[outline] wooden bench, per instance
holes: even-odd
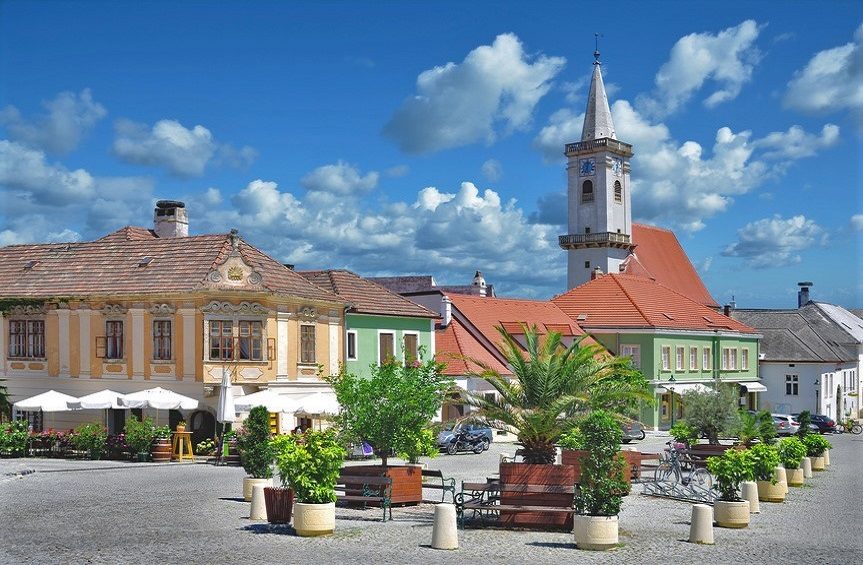
[[[574,514],[575,510],[573,505],[561,506],[517,505],[500,503],[502,497],[508,494],[564,494],[572,498],[575,492],[575,486],[536,485],[512,484],[503,485],[498,482],[477,483],[473,482],[462,482],[462,492],[455,497],[460,526],[464,528],[467,511],[472,513],[472,521],[478,518],[482,522],[490,521],[492,517],[499,521],[501,512],[510,513],[529,513]]]
[[[360,504],[365,508],[370,504],[379,505],[383,511],[383,522],[387,521],[387,514],[389,510],[389,519],[392,520],[391,502],[392,482],[391,477],[369,476],[356,476],[341,474],[336,485],[337,501]]]
[[[697,444],[689,447],[685,452],[690,458],[693,464],[698,467],[706,467],[706,462],[708,457],[717,456],[721,456],[727,449],[731,449],[733,447],[728,445]]]
[[[422,488],[427,489],[438,489],[442,491],[442,495],[441,502],[444,502],[446,493],[450,491],[453,502],[455,501],[455,487],[456,483],[455,478],[445,478],[440,470],[436,470],[422,469]]]

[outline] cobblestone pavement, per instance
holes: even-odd
[[[510,563],[523,562],[546,563],[576,560],[594,563],[863,563],[861,475],[863,468],[863,436],[833,436],[832,465],[801,488],[792,489],[785,504],[761,503],[762,511],[746,530],[715,529],[716,546],[687,544],[690,505],[641,495],[639,486],[625,500],[620,517],[622,546],[605,554],[575,550],[571,534],[470,528],[459,533],[460,550],[448,552],[430,549],[433,505],[395,509],[393,522],[381,523],[379,509],[365,511],[337,508],[337,534],[323,538],[296,538],[289,528],[248,521],[249,505],[241,501],[242,469],[199,464],[163,465],[37,460],[0,460],[0,563],[199,563],[371,563],[464,562]],[[496,473],[500,452],[514,452],[514,446],[495,443],[486,454],[440,455],[428,464],[460,480],[481,479]],[[658,451],[668,438],[652,435],[636,446],[643,451]],[[25,475],[12,474],[27,469],[36,471]]]

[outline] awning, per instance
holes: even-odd
[[[706,392],[713,390],[701,383],[664,383],[660,386],[657,386],[655,391],[662,394],[670,392],[674,392],[675,394],[682,395],[689,391]]]
[[[767,391],[767,387],[759,382],[742,382],[738,384],[745,388],[749,392],[763,392]]]

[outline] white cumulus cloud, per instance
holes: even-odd
[[[785,219],[777,214],[771,218],[765,218],[748,224],[738,231],[738,241],[728,246],[721,254],[726,256],[743,258],[748,266],[755,268],[765,268],[797,263],[801,261],[799,252],[816,245],[825,244],[827,239],[825,231],[812,220],[800,215]]]
[[[0,186],[6,187],[22,198],[41,204],[60,206],[75,200],[92,196],[95,190],[95,180],[85,169],[69,170],[61,164],[47,162],[45,153],[8,140],[0,140]]]
[[[417,78],[417,93],[403,103],[384,128],[384,133],[398,144],[401,149],[409,153],[426,153],[465,145],[479,141],[492,142],[498,135],[522,128],[529,124],[535,106],[551,87],[551,82],[566,62],[563,57],[531,56],[525,53],[521,41],[513,34],[498,35],[491,45],[483,45],[470,52],[461,64],[451,62],[423,72]]]
[[[489,181],[494,182],[499,181],[503,175],[503,171],[501,163],[495,159],[488,159],[482,164],[481,169],[482,173]]]
[[[301,179],[301,185],[307,189],[313,191],[324,192],[339,195],[345,195],[357,192],[366,192],[376,187],[379,179],[379,173],[375,171],[362,175],[356,166],[339,161],[335,164],[330,164],[318,167]]]
[[[859,231],[863,231],[863,214],[856,214],[851,217],[851,225],[854,230]]]
[[[0,123],[5,127],[9,137],[13,140],[53,153],[66,153],[77,147],[83,135],[93,128],[95,124],[107,114],[106,108],[94,101],[90,89],[85,89],[78,94],[71,92],[62,92],[52,100],[43,103],[46,113],[29,120],[24,118],[15,106],[8,106],[0,112]]]

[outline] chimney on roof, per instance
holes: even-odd
[[[479,296],[486,296],[487,290],[487,285],[481,271],[476,271],[475,276],[472,283],[472,286],[478,289]]]
[[[809,292],[811,285],[812,287],[814,283],[806,281],[807,282],[799,282],[798,285],[799,289],[798,294],[798,308],[802,307],[810,302],[810,296]]]
[[[161,200],[156,202],[156,207],[154,213],[154,230],[157,236],[161,238],[188,237],[188,220],[184,202],[168,200]]]
[[[442,319],[441,326],[445,328],[451,323],[452,315],[452,302],[446,295],[442,295],[441,298],[440,314]]]
[[[731,301],[724,306],[723,311],[724,315],[728,317],[730,317],[732,312],[736,309],[736,302],[734,298],[734,296],[733,295]]]
[[[600,277],[604,274],[600,267],[596,266],[591,273],[591,280],[594,280]]]

